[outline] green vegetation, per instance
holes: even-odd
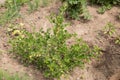
[[[115,43],[120,45],[120,36],[118,36],[115,42]]]
[[[109,22],[105,25],[104,30],[104,34],[108,34],[108,35],[112,36],[113,33],[114,35],[115,31],[115,26],[110,22]]]
[[[6,8],[6,11],[2,13],[1,12],[0,19],[0,25],[2,25],[10,21],[15,19],[16,17],[20,16],[19,13],[21,5],[22,5],[28,1],[30,0],[6,0],[4,7]]]
[[[43,7],[47,6],[51,1],[56,1],[54,0],[32,0],[27,2],[29,9],[27,10],[31,13],[37,10],[40,6]]]
[[[101,14],[102,14],[107,10],[109,10],[113,7],[110,5],[105,5],[103,6],[98,9],[98,13]]]
[[[22,5],[26,4],[24,3],[28,4],[28,10],[30,13],[33,12],[38,9],[40,5],[45,6],[48,4],[49,0],[41,0],[43,1],[39,0],[6,0],[5,4],[4,5],[4,6],[6,10],[5,12],[0,13],[0,25],[4,25],[4,24],[9,22],[19,17],[20,17],[20,16],[19,12],[21,7],[22,7]]]
[[[32,0],[34,1],[30,1],[28,2],[29,10],[30,13],[33,12],[38,9],[38,8],[40,4],[40,0]]]
[[[110,5],[115,4],[120,4],[120,0],[90,0],[93,2],[91,3],[96,3],[102,5],[109,5],[112,4]]]
[[[114,5],[120,5],[120,0],[91,0],[92,3],[102,5],[102,6],[103,7],[99,8],[98,13],[102,14],[107,10],[112,9],[110,8]]]
[[[88,10],[87,11],[87,6],[88,0],[61,0],[63,4],[58,15],[51,15],[49,19],[53,25],[54,26],[46,31],[42,29],[39,30],[39,32],[34,32],[36,31],[30,32],[29,31],[19,28],[24,24],[20,24],[16,25],[15,23],[8,28],[8,34],[9,34],[11,38],[10,42],[11,48],[11,52],[15,54],[20,60],[23,64],[28,65],[33,65],[43,72],[45,77],[50,78],[50,79],[57,78],[59,79],[61,75],[68,74],[73,68],[77,66],[81,67],[85,65],[84,64],[88,62],[93,58],[97,57],[97,55],[101,53],[101,49],[99,47],[95,46],[92,48],[85,42],[80,38],[78,38],[76,34],[70,34],[66,29],[66,28],[68,24],[65,24],[64,17],[64,15],[68,16],[73,19],[78,19],[78,21],[81,17],[84,19],[89,20],[91,17]],[[19,13],[21,6],[27,4],[28,8],[29,13],[33,12],[38,9],[41,4],[40,4],[42,1],[43,5],[41,6],[45,6],[48,4],[49,0],[41,0],[43,1],[37,0],[7,0],[4,6],[6,9],[6,11],[0,15],[0,25],[2,25],[11,21],[21,15]],[[118,0],[89,0],[93,3],[102,5],[102,6],[98,11],[99,13],[103,13],[107,10],[111,8],[114,4],[119,5],[120,1]],[[113,24],[109,22],[104,28],[104,34],[106,34],[112,36],[115,32],[115,28]],[[12,76],[6,73],[0,72],[0,79],[3,80],[20,80],[22,79],[17,76],[18,75]],[[118,37],[115,42],[116,44],[120,44],[120,38]],[[2,53],[1,49],[0,53]],[[19,27],[14,27],[17,26]]]
[[[16,74],[15,75],[11,74],[10,74],[6,71],[0,69],[0,80],[32,80],[27,77],[25,76],[20,76]]]
[[[90,20],[88,19],[90,19],[90,15],[87,9],[87,1],[85,0],[60,0],[66,3],[67,5],[66,13],[70,18],[79,19],[80,18],[80,14],[82,14],[84,19]]]
[[[98,9],[98,13],[104,14],[103,13],[107,10],[112,9],[110,8],[114,5],[120,5],[120,0],[89,0],[91,1],[85,0],[61,0],[63,3],[63,5],[66,4],[66,8],[67,8],[65,12],[66,12],[66,16],[70,18],[77,19],[79,20],[80,18],[81,17],[86,20],[90,20],[91,16],[89,13],[89,11],[87,9],[87,3],[93,2],[91,3],[95,4],[99,4],[103,6],[102,7]],[[33,12],[38,9],[41,4],[41,6],[45,6],[49,3],[50,3],[51,0],[6,0],[6,2],[4,6],[6,7],[6,11],[4,13],[0,13],[0,25],[2,25],[9,22],[9,21],[13,20],[19,16],[20,16],[19,12],[22,5],[24,5],[26,2],[28,5],[28,10],[30,13]]]
[[[88,10],[87,9],[87,3],[89,3],[89,2],[93,4],[97,4],[102,5],[102,7],[98,9],[98,13],[102,14],[107,10],[111,9],[113,5],[120,5],[120,0],[89,0],[91,1],[85,0],[61,0],[61,1],[66,3],[67,4],[66,15],[70,17],[75,19],[79,19],[80,15],[81,14],[83,18],[84,19],[85,19],[89,20],[91,17]]]
[[[64,22],[64,20],[63,16],[65,8],[63,6],[61,9],[61,13],[57,16],[54,15],[50,17],[50,21],[55,24],[54,25],[52,29],[48,29],[46,32],[41,29],[39,32],[33,32],[31,33],[25,30],[26,31],[21,31],[21,34],[25,36],[23,37],[22,38],[19,34],[17,37],[10,41],[12,48],[12,52],[16,54],[16,55],[21,57],[21,61],[26,64],[32,64],[36,66],[41,70],[42,70],[45,76],[45,77],[52,78],[58,78],[63,74],[67,73],[71,70],[76,66],[83,66],[84,64],[84,63],[88,62],[91,58],[95,56],[95,52],[96,53],[99,51],[98,48],[92,49],[81,39],[76,38],[75,35],[76,34],[71,34],[66,31],[68,30],[65,30],[66,25],[67,26]],[[69,44],[69,40],[73,38],[74,39],[74,43],[73,44]]]
[[[47,6],[50,2],[50,0],[42,0],[42,6]],[[53,1],[54,1],[55,0],[53,0]]]
[[[64,17],[64,15],[66,15],[73,19],[79,19],[81,16],[84,20],[85,19],[89,20],[91,16],[90,15],[88,10],[87,9],[87,0],[60,0],[64,3],[63,4],[58,15],[51,15],[49,19],[50,19],[51,23],[53,23],[53,27],[45,31],[41,28],[39,32],[32,31],[34,32],[28,32],[27,30],[21,29],[19,28],[24,24],[13,25],[12,24],[8,30],[8,32],[11,38],[10,42],[11,48],[11,53],[14,53],[23,64],[28,65],[33,65],[43,72],[44,76],[50,79],[56,78],[59,79],[62,75],[67,74],[76,67],[83,67],[85,63],[89,62],[91,59],[96,57],[101,53],[101,49],[99,47],[95,46],[91,47],[85,42],[80,38],[78,38],[76,34],[70,34],[66,29],[66,28],[68,24],[65,24]],[[30,13],[33,12],[39,8],[40,4],[41,1],[39,0],[7,0],[5,4],[6,10],[2,15],[0,15],[1,21],[0,19],[0,24],[2,24],[6,23],[19,16],[20,15],[19,13],[21,6],[25,4],[26,3],[28,7],[28,10]],[[12,75],[4,71],[0,71],[0,80],[28,80],[28,78],[21,77],[18,75]],[[103,1],[103,2],[98,0],[97,2],[93,0],[91,1],[94,3],[100,4],[103,6],[99,9],[98,13],[103,13],[107,10],[111,8],[113,4],[117,4],[120,2],[118,1],[114,1],[117,3],[110,2],[108,1],[107,3]],[[115,29],[114,25],[110,22],[104,27],[104,34],[111,36],[115,33]],[[120,44],[120,37],[116,37],[116,40],[114,41],[116,44]],[[43,5],[46,6],[48,1],[49,0],[42,0]],[[0,50],[0,53],[2,53],[2,50]],[[14,27],[17,26],[19,27]]]
[[[120,21],[120,14],[119,12],[118,18]]]
[[[120,42],[120,35],[116,32],[115,27],[111,22],[108,22],[104,28],[103,32],[104,30],[104,34],[106,34],[110,36],[113,36],[114,33],[116,35],[115,40],[115,44],[118,44],[119,46]]]

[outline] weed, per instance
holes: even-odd
[[[41,0],[32,0],[34,1],[30,1],[28,2],[29,10],[30,13],[38,9],[40,4],[39,5],[40,1]]]
[[[0,24],[2,25],[6,23],[19,16],[19,12],[20,8],[21,5],[28,1],[29,0],[6,0],[6,2],[4,6],[6,7],[6,11],[1,15],[0,16]]]
[[[118,15],[118,19],[120,20],[120,12]]]
[[[115,4],[120,4],[120,0],[91,0],[92,3],[96,3],[102,5]]]
[[[47,6],[49,4],[49,0],[42,0],[42,2],[43,6]]]
[[[120,5],[120,0],[90,0],[91,2],[95,4],[99,4],[103,6],[100,8],[99,7],[98,13],[99,13],[103,14],[105,11],[111,9],[112,5]]]
[[[110,5],[106,5],[108,6],[103,6],[98,9],[98,13],[100,14],[102,14],[107,10],[109,10],[113,7]]]
[[[107,24],[104,28],[104,34],[107,34],[111,36],[115,33],[115,29],[114,25],[110,22],[108,23]]]
[[[101,50],[102,50],[100,47],[96,46],[93,47],[93,52],[97,54],[97,55],[102,54]]]
[[[0,25],[2,25],[6,23],[10,22],[20,16],[19,12],[22,5],[26,3],[28,4],[29,9],[28,10],[30,13],[38,9],[40,5],[40,2],[41,0],[6,0],[4,7],[6,8],[6,11],[3,13],[1,13],[0,18]],[[42,5],[46,6],[49,2],[49,0],[42,0],[42,4]]]
[[[115,41],[115,43],[120,45],[120,37],[119,35]]]
[[[71,18],[75,19],[79,19],[81,13],[83,15],[84,19],[90,19],[90,15],[87,9],[87,1],[85,0],[60,0],[66,3],[67,5],[66,14]]]
[[[39,32],[33,32],[31,33],[25,30],[24,29],[23,33],[25,37],[24,38],[20,36],[16,37],[11,40],[10,41],[12,48],[12,50],[11,51],[16,54],[16,55],[21,57],[21,61],[25,64],[32,64],[36,66],[37,66],[38,69],[42,70],[45,76],[45,77],[52,78],[60,78],[60,76],[67,73],[71,70],[76,66],[81,66],[85,63],[90,60],[91,57],[95,56],[94,51],[81,39],[76,38],[74,34],[70,34],[65,28],[67,26],[64,22],[63,14],[64,14],[65,7],[62,7],[59,15],[52,15],[50,16],[50,20],[54,25],[52,29],[47,29],[47,31],[43,31],[41,28]],[[75,43],[71,45],[67,45],[67,40],[71,40],[69,39],[73,38],[75,39]]]

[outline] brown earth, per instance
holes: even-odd
[[[67,76],[66,75],[61,77],[61,80],[120,80],[120,46],[115,44],[114,43],[114,37],[112,37],[112,38],[105,35],[104,35],[102,31],[104,27],[108,22],[112,22],[115,26],[118,35],[120,35],[120,22],[116,17],[119,13],[120,7],[114,7],[110,10],[105,12],[105,14],[101,15],[96,12],[97,8],[98,10],[97,6],[88,6],[88,8],[92,16],[92,18],[90,21],[86,22],[85,22],[82,20],[79,21],[75,20],[66,20],[72,23],[71,26],[68,26],[67,29],[70,33],[72,33],[74,32],[78,34],[78,36],[82,37],[90,46],[92,45],[96,45],[102,48],[103,55],[101,55],[99,59],[95,60],[92,60],[90,63],[86,64],[84,69],[81,69],[77,67]],[[0,27],[0,53],[2,53],[0,56],[0,68],[7,70],[12,73],[19,73],[26,74],[29,76],[34,80],[46,80],[43,76],[40,71],[37,70],[30,66],[28,67],[26,67],[19,63],[16,59],[10,57],[12,56],[8,54],[9,47],[7,42],[8,40],[8,38],[6,34],[6,28]],[[32,26],[34,25],[37,31],[42,27],[45,31],[48,27],[49,28],[52,26],[47,17],[48,16],[49,16],[51,12],[53,12],[57,13],[60,5],[60,3],[53,3],[47,7],[40,8],[39,10],[34,12],[35,13],[29,14],[27,12],[27,6],[23,6],[25,7],[21,8],[21,12],[22,18],[16,20],[16,23],[24,23],[25,26],[24,26],[27,30],[32,31]]]

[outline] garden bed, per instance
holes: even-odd
[[[118,35],[120,35],[120,20],[118,20],[116,16],[119,14],[120,7],[118,6],[116,6],[111,9],[107,11],[103,14],[102,15],[97,13],[98,6],[95,5],[91,6],[89,4],[88,9],[92,17],[90,21],[88,21],[81,19],[80,20],[66,19],[66,22],[70,22],[71,24],[66,28],[69,33],[75,33],[79,36],[77,37],[82,37],[85,42],[88,43],[89,46],[93,46],[95,45],[99,46],[102,50],[101,49],[102,54],[96,59],[90,59],[92,60],[88,63],[86,63],[84,68],[75,67],[67,76],[61,76],[61,80],[118,80],[120,79],[119,74],[120,76],[120,45],[119,45],[115,43],[116,35],[117,34],[113,34],[113,36],[111,37],[106,34],[102,34],[105,32],[103,32],[104,26],[110,22],[115,25],[115,30]],[[10,48],[11,48],[8,43],[10,37],[8,36],[7,31],[8,27],[8,23],[4,26],[0,25],[0,68],[8,71],[12,73],[10,74],[18,73],[27,74],[31,79],[36,80],[46,80],[48,79],[44,78],[42,72],[37,69],[32,65],[31,65],[27,67],[20,63],[20,62],[17,58],[13,58],[14,56],[9,53]],[[61,3],[59,2],[53,2],[47,6],[38,8],[38,10],[33,12],[34,13],[28,14],[27,9],[29,8],[28,7],[24,5],[21,9],[20,11],[21,15],[21,18],[17,18],[14,22],[11,23],[15,23],[17,24],[22,23],[24,24],[23,28],[30,32],[32,32],[33,27],[30,26],[35,26],[35,31],[38,32],[40,28],[44,28],[43,29],[45,32],[48,28],[52,28],[53,24],[50,23],[48,19],[48,15],[49,16],[51,12],[53,12],[57,14],[59,13],[59,10],[58,10],[61,5]],[[0,8],[1,10],[4,8]]]

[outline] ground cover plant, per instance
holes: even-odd
[[[95,53],[97,53],[99,52],[99,48],[91,49],[83,40],[76,37],[75,38],[75,34],[71,34],[66,31],[68,30],[65,30],[66,24],[64,24],[64,20],[63,16],[65,8],[63,7],[62,7],[59,15],[54,15],[50,17],[50,20],[54,25],[52,29],[48,29],[46,32],[41,29],[39,32],[33,32],[31,33],[25,30],[26,31],[21,31],[21,34],[25,36],[23,37],[20,36],[22,35],[17,35],[17,37],[10,41],[12,48],[12,53],[15,53],[16,55],[21,57],[21,61],[26,64],[32,64],[36,66],[37,66],[37,68],[43,71],[45,77],[52,78],[60,78],[60,76],[66,74],[64,73],[68,73],[71,70],[76,66],[82,66],[92,58],[95,57]],[[74,38],[75,40],[73,44],[67,44],[69,43],[68,40],[72,39],[70,38]]]

